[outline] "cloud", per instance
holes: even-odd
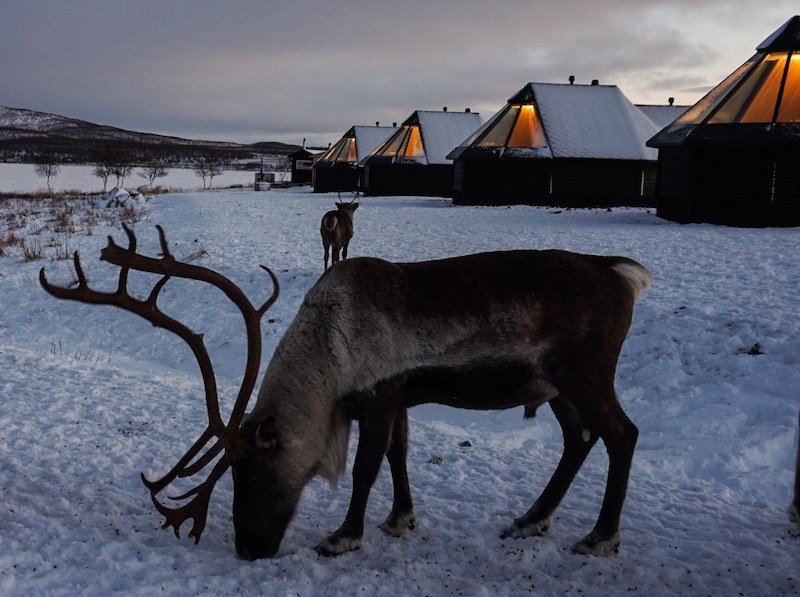
[[[487,117],[528,81],[565,81],[571,73],[584,83],[594,78],[619,85],[635,102],[663,102],[670,95],[690,104],[702,95],[697,89],[713,86],[749,56],[756,44],[795,12],[794,1],[776,0],[765,6],[749,0],[712,1],[700,4],[686,0],[664,0],[645,3],[635,0],[592,1],[586,0],[481,2],[474,0],[389,3],[354,1],[236,2],[187,1],[129,3],[123,0],[65,0],[58,2],[6,0],[0,20],[0,53],[5,59],[0,74],[0,104],[37,109],[126,128],[186,136],[248,141],[271,139],[299,142],[304,136],[317,143],[333,141],[352,124],[401,121],[415,109],[474,108]]]

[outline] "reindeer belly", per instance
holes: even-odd
[[[457,367],[423,367],[408,373],[403,390],[403,404],[408,407],[425,403],[437,403],[459,408],[489,410],[510,408],[523,405],[534,408],[557,395],[557,391],[529,362],[505,362],[479,363]]]

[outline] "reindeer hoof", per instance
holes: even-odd
[[[510,526],[503,530],[500,536],[502,539],[511,538],[522,538],[534,536],[541,536],[549,530],[551,523],[551,517],[531,523],[522,523],[517,519]]]
[[[326,557],[336,556],[349,551],[354,551],[360,549],[363,543],[363,537],[349,537],[332,533],[318,544],[315,549],[319,555]]]
[[[409,512],[397,515],[393,513],[378,527],[388,534],[396,537],[400,537],[405,535],[416,528],[416,519],[414,509]]]
[[[606,557],[612,556],[619,553],[620,541],[620,534],[618,530],[612,537],[604,537],[594,531],[572,546],[571,551],[576,554],[601,556]]]

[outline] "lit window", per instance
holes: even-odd
[[[724,123],[767,123],[772,122],[775,112],[778,93],[785,69],[787,57],[787,53],[769,54],[748,75],[741,85],[724,103],[714,116],[709,120],[709,124]]]
[[[419,126],[410,126],[407,135],[407,141],[401,155],[405,156],[403,157],[416,158],[425,157],[425,154],[422,142]]]
[[[524,105],[519,108],[519,114],[513,129],[507,143],[507,147],[541,147],[546,145],[545,138],[540,123],[533,105]]]
[[[790,61],[789,70],[782,96],[778,117],[778,122],[800,122],[800,54],[793,54]]]
[[[498,118],[495,125],[485,133],[484,137],[476,144],[480,147],[500,147],[505,146],[510,131],[519,110],[519,106],[507,106],[505,113]]]

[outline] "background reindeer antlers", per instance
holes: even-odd
[[[120,268],[117,289],[111,293],[90,289],[76,250],[73,258],[77,281],[76,287],[61,287],[49,283],[42,268],[38,277],[42,288],[56,298],[79,301],[91,304],[113,305],[138,315],[156,326],[173,332],[189,345],[200,367],[204,385],[208,422],[205,430],[168,473],[152,482],[142,475],[143,482],[149,490],[155,507],[167,519],[162,528],[172,526],[177,537],[182,523],[191,518],[193,525],[189,535],[198,542],[205,526],[210,497],[215,484],[233,462],[243,456],[245,448],[238,435],[238,429],[257,379],[261,353],[260,319],[279,296],[279,284],[276,276],[269,268],[262,266],[271,279],[274,288],[271,296],[258,308],[254,307],[239,287],[226,277],[210,269],[177,261],[170,253],[163,229],[157,225],[162,256],[158,259],[136,253],[137,240],[132,230],[123,223],[123,228],[128,238],[128,248],[119,247],[109,235],[107,245],[101,252],[100,259]],[[172,276],[209,283],[222,291],[242,313],[247,337],[247,356],[245,373],[228,422],[222,422],[213,367],[202,336],[160,310],[157,303],[160,292]],[[177,500],[191,499],[188,503],[174,508],[163,506],[155,496],[177,478],[191,477],[203,469],[226,448],[229,452],[219,459],[204,481],[182,495],[170,499]],[[140,300],[131,296],[126,288],[129,270],[161,275],[146,299]],[[215,438],[215,442],[198,457],[210,441]]]

